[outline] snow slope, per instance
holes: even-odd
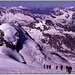
[[[49,64],[54,65],[59,64],[60,66],[60,63],[63,63],[65,66],[66,62],[66,61],[61,59],[61,58],[54,56],[48,52],[44,50],[40,47],[40,45],[30,38],[26,31],[23,30],[23,29],[16,26],[12,25],[8,23],[5,23],[1,25],[0,28],[4,33],[4,39],[6,40],[10,43],[12,42],[12,39],[14,39],[15,36],[14,35],[15,32],[18,31],[20,35],[19,38],[22,38],[20,40],[21,44],[19,48],[19,49],[18,53],[17,50],[14,50],[14,51],[10,48],[7,47],[5,43],[4,45],[0,47],[1,52],[0,59],[1,57],[1,62],[0,62],[2,67],[6,66],[4,67],[9,67],[12,66],[10,67],[14,66],[12,67],[16,66],[14,67],[18,66],[18,64],[16,63],[22,63],[19,65],[20,67],[23,67],[21,66],[20,65],[24,65],[23,64],[24,60],[26,62],[25,66],[26,64],[35,68],[38,67],[36,68],[41,68],[42,66],[42,69],[44,64]],[[11,32],[11,34],[11,35],[9,35],[8,36],[5,34],[9,34]],[[4,62],[6,58],[6,62],[4,63],[2,63],[3,60]],[[11,38],[9,42],[8,40],[9,38],[10,37]],[[10,29],[12,30],[10,31],[7,30]],[[9,66],[8,65],[7,63],[9,63]],[[13,35],[13,37],[11,36],[12,35]],[[13,29],[13,33],[12,31]],[[67,64],[69,64],[68,62]],[[20,48],[21,47],[23,48]]]
[[[74,11],[72,11],[66,8],[61,9],[60,7],[59,9],[57,8],[53,9],[54,13],[46,14],[36,14],[31,12],[27,14],[25,10],[33,10],[31,9],[25,8],[21,6],[17,7],[13,7],[9,8],[10,9],[0,7],[0,12],[1,10],[0,17],[0,43],[1,41],[0,48],[0,73],[65,73],[66,75],[66,65],[71,65],[73,68],[72,73],[75,73],[74,71],[75,67],[75,50],[74,43],[75,45],[74,23],[75,21],[73,15],[74,13]],[[51,69],[44,69],[44,65],[51,65]],[[62,72],[60,69],[61,64],[62,65],[62,63],[64,68]],[[58,65],[59,66],[58,70],[55,69],[56,65]],[[21,9],[25,9],[24,11]],[[71,9],[75,7],[70,8]],[[73,19],[71,18],[73,17]],[[10,11],[11,10],[13,11]]]

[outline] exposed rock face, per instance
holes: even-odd
[[[75,47],[74,45],[75,43],[75,37],[71,37],[70,35],[66,34],[64,34],[64,36],[55,35],[45,34],[43,35],[47,38],[45,39],[49,38],[50,39],[46,41],[48,45],[49,43],[50,47],[52,47],[58,50],[58,51],[66,52],[70,52],[74,51]],[[63,45],[67,47],[67,48],[66,50],[64,46],[63,48]],[[44,43],[45,42],[43,38],[42,42]],[[68,50],[69,48],[70,50],[71,51]],[[64,51],[64,50],[65,50],[66,51]]]
[[[73,19],[75,20],[75,13],[73,13],[72,18]]]
[[[50,20],[46,20],[46,24],[52,26],[54,25],[52,21]]]
[[[4,37],[3,39],[4,33],[1,29],[0,31],[0,46],[2,46],[4,42]]]

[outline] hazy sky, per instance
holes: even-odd
[[[28,7],[40,5],[45,6],[45,5],[56,6],[75,6],[75,1],[0,1],[0,6],[4,6],[8,7],[13,6],[28,6]]]

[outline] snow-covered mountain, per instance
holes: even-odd
[[[19,68],[21,67],[26,69],[26,68],[34,69],[35,67],[36,71],[38,69],[36,68],[41,69],[42,73],[57,73],[56,71],[52,72],[51,71],[49,72],[43,70],[44,67],[42,66],[47,65],[51,65],[52,69],[54,69],[56,65],[59,65],[59,67],[62,63],[65,67],[66,65],[70,65],[74,66],[75,62],[75,32],[75,7],[37,7],[31,8],[20,6],[18,7],[9,7],[11,8],[4,7],[0,7],[0,67],[14,67]],[[31,72],[31,73],[35,73],[36,72]],[[26,72],[23,73],[27,73],[27,70]],[[64,73],[63,71],[62,73]],[[5,61],[7,62],[4,62]]]

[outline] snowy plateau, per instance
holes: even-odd
[[[73,7],[34,7],[32,8],[20,6],[16,7],[1,7],[0,5],[0,74],[37,74],[67,74],[66,69],[66,65],[68,65],[72,66],[72,72],[70,73],[74,74],[75,72],[75,7],[71,6]],[[63,65],[63,69],[61,71],[60,66]],[[56,66],[58,66],[58,68],[56,71]],[[48,67],[49,65],[49,69]]]

